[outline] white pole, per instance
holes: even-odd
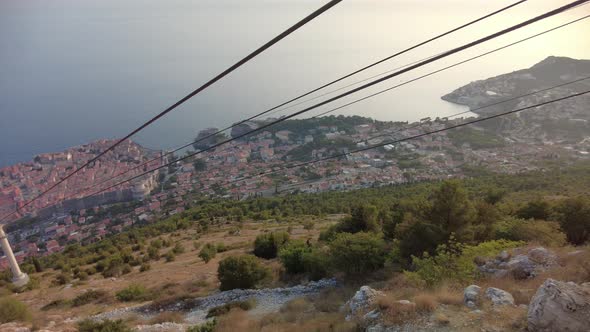
[[[6,235],[3,229],[3,225],[0,225],[0,245],[4,253],[8,260],[13,277],[12,281],[15,286],[21,287],[25,285],[29,282],[29,278],[27,274],[22,272],[14,255],[9,243]]]

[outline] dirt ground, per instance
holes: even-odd
[[[87,281],[73,283],[63,286],[55,286],[51,283],[59,271],[48,270],[30,276],[40,278],[41,284],[39,288],[13,296],[30,307],[36,325],[44,326],[51,321],[58,325],[70,325],[72,320],[81,317],[85,317],[121,307],[129,306],[135,304],[119,302],[114,297],[116,293],[132,284],[140,284],[155,292],[157,299],[178,296],[184,294],[191,296],[203,296],[216,291],[219,283],[216,275],[219,261],[225,257],[243,253],[251,252],[256,236],[266,232],[290,229],[292,238],[317,240],[320,231],[339,219],[339,216],[330,216],[321,220],[317,220],[313,229],[305,230],[301,224],[282,224],[258,222],[243,223],[239,235],[230,235],[230,230],[235,229],[235,224],[229,224],[211,227],[206,234],[199,234],[194,229],[162,235],[162,239],[170,239],[183,245],[185,252],[176,256],[174,261],[167,263],[164,257],[156,261],[150,261],[151,269],[144,272],[139,272],[139,266],[134,267],[133,271],[118,278],[105,278],[98,273],[89,277]],[[71,299],[89,290],[102,290],[108,292],[109,298],[102,303],[71,307],[42,310],[43,306],[57,300]],[[217,254],[210,262],[206,263],[198,257],[199,249],[194,248],[195,240],[201,247],[207,243],[224,243],[230,250]],[[277,274],[279,266],[276,260],[264,262]],[[161,250],[161,254],[167,252],[169,248]]]

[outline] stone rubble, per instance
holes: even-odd
[[[526,254],[522,253],[512,256],[505,250],[495,258],[481,261],[478,262],[478,270],[486,275],[498,278],[507,276],[511,276],[517,279],[523,279],[532,278],[544,271],[557,265],[557,256],[552,252],[543,247],[538,247],[528,251]],[[520,250],[515,249],[516,253]]]

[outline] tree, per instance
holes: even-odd
[[[224,291],[234,289],[249,289],[254,287],[264,280],[270,277],[270,271],[260,263],[256,257],[249,255],[243,255],[241,256],[229,256],[220,261],[218,269],[218,278],[220,281],[220,290]]]
[[[475,211],[472,204],[469,199],[466,191],[458,180],[451,180],[443,182],[439,189],[433,194],[432,207],[429,216],[429,220],[435,225],[439,226],[448,238],[453,232],[459,241],[466,241],[473,237],[469,234],[471,224],[475,215]]]
[[[353,209],[351,213],[351,217],[345,220],[343,230],[344,231],[352,233],[361,232],[366,232],[368,231],[375,232],[379,230],[379,224],[377,219],[378,215],[378,211],[375,205],[363,205]]]
[[[548,220],[551,213],[551,208],[548,202],[539,199],[529,202],[518,210],[517,215],[520,218],[525,219],[529,219]]]
[[[580,197],[566,199],[559,204],[557,208],[560,224],[566,235],[569,242],[575,245],[581,245],[590,240],[590,201],[588,198]]]
[[[494,224],[501,218],[501,214],[496,207],[496,206],[486,201],[480,201],[476,203],[476,215],[474,221],[474,240],[478,242],[484,241],[488,240],[493,239]]]
[[[412,256],[419,256],[425,253],[433,254],[438,246],[446,241],[447,237],[442,230],[440,226],[433,224],[423,220],[417,219],[411,214],[407,214],[403,223],[399,225],[398,240],[399,238],[396,261],[404,265],[409,263]]]
[[[345,233],[338,234],[334,240],[329,245],[329,252],[335,268],[350,275],[357,275],[377,270],[383,267],[385,260],[385,244],[382,238],[378,235],[373,233],[360,232],[355,234]]]

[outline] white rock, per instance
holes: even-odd
[[[476,285],[470,285],[464,289],[464,297],[463,301],[466,306],[470,308],[475,308],[477,305],[479,301],[479,297],[481,289],[482,288]]]
[[[539,288],[530,303],[527,318],[530,331],[548,332],[557,331],[580,332],[590,330],[590,287],[581,286],[571,282],[562,282],[551,279],[547,279]]]
[[[492,301],[493,305],[514,305],[514,300],[513,296],[509,293],[505,291],[498,288],[490,287],[488,288],[487,288],[485,293],[486,297]]]
[[[375,290],[368,286],[362,286],[349,301],[345,304],[345,308],[347,312],[346,320],[349,320],[359,313],[363,311],[368,309],[372,304],[374,304],[379,296],[385,296],[382,292]]]

